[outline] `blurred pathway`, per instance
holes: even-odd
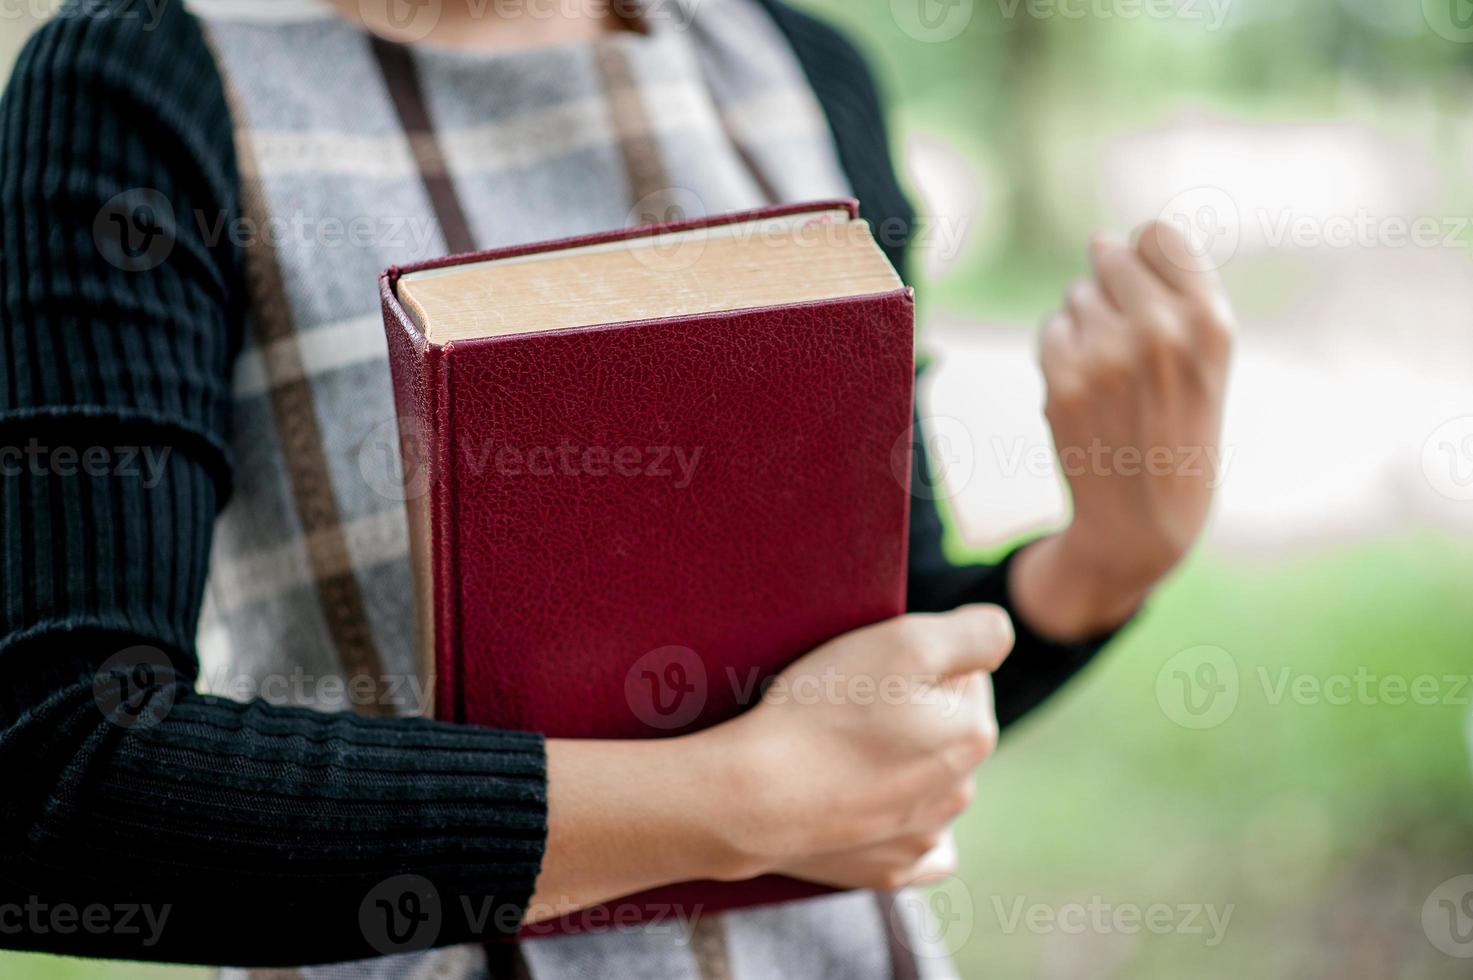
[[[1452,141],[1433,119],[1411,119],[1395,137],[1361,122],[1261,124],[1188,114],[1156,128],[1070,148],[1076,157],[1101,159],[1094,180],[1054,189],[1082,214],[1099,213],[1119,230],[1156,216],[1182,218],[1210,235],[1243,324],[1226,422],[1223,476],[1212,540],[1215,548],[1265,551],[1430,528],[1463,535],[1473,530],[1473,217],[1449,202],[1471,200],[1458,175],[1434,165],[1450,141],[1473,161],[1473,126]],[[972,543],[991,544],[1063,518],[1065,505],[1040,409],[1043,387],[1034,361],[1032,326],[931,320],[921,342],[937,359],[925,396],[934,421],[931,450],[943,463],[963,532]],[[967,225],[984,238],[993,222],[960,155],[934,136],[912,140],[907,156],[929,213],[968,216]],[[924,255],[932,275],[947,271],[934,249]]]
[[[1455,345],[1342,336],[1333,344],[1314,343],[1315,331],[1282,329],[1282,325],[1249,323],[1239,347],[1226,419],[1218,506],[1211,539],[1214,548],[1266,551],[1432,527],[1454,533],[1473,533],[1473,362]],[[936,360],[922,397],[931,420],[929,441],[965,537],[974,544],[995,544],[1029,529],[1060,521],[1067,512],[1042,411],[1043,389],[1029,329],[943,321],[928,324],[923,341]]]

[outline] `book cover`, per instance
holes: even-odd
[[[769,305],[433,342],[402,303],[397,289],[405,275],[543,253],[567,252],[654,236],[838,209],[855,219],[853,201],[800,205],[456,257],[384,273],[380,285],[400,423],[424,671],[433,675],[435,716],[459,723],[544,732],[548,737],[637,738],[669,736],[717,724],[759,700],[763,681],[803,654],[841,633],[902,613],[904,604],[913,369],[913,300],[908,288]],[[823,886],[770,876],[738,883],[692,882],[621,899],[618,923],[654,918],[676,906],[691,914],[822,894]],[[585,912],[525,929],[526,936],[572,931],[598,918]],[[509,297],[493,318],[520,304]]]

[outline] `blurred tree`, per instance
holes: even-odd
[[[1046,105],[1053,48],[1051,34],[1043,19],[1030,16],[1013,17],[1012,27],[1005,34],[1003,83],[1005,95],[999,104],[1002,159],[1011,179],[1006,237],[1012,248],[1032,253],[1044,252],[1050,244],[1050,224],[1046,183],[1030,177],[1044,171],[1046,147],[1045,114],[1039,108]]]

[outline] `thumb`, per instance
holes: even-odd
[[[970,604],[945,613],[908,616],[897,622],[908,622],[909,629],[918,631],[906,640],[908,651],[920,671],[943,677],[951,677],[978,671],[991,672],[997,669],[1012,649],[1014,638],[1012,623],[1006,612],[996,605]]]

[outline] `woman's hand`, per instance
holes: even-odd
[[[843,635],[802,658],[775,679],[756,708],[723,725],[678,738],[622,741],[548,740],[549,835],[541,876],[525,921],[534,922],[659,885],[699,878],[738,880],[774,871],[850,887],[897,887],[932,869],[926,858],[973,797],[973,771],[992,751],[998,738],[989,677],[1012,647],[1012,629],[1006,614],[994,607],[970,606],[946,613],[904,616]]]
[[[718,734],[742,740],[754,766],[749,790],[761,808],[753,839],[738,841],[759,868],[851,886],[892,887],[915,876],[928,853],[936,850],[947,827],[966,809],[974,795],[974,769],[993,752],[998,734],[989,677],[1010,651],[1013,633],[1007,616],[997,607],[969,606],[949,613],[906,616],[845,635],[791,665],[769,689],[763,703]],[[821,699],[801,697],[800,691],[825,691]]]
[[[930,832],[883,842],[869,847],[817,857],[781,869],[784,874],[841,888],[855,888],[884,891],[892,891],[945,878],[957,871],[957,848],[950,828],[940,832]]]
[[[1144,227],[1135,246],[1101,235],[1091,244],[1095,277],[1075,283],[1068,292],[1065,309],[1046,320],[1041,337],[1041,359],[1047,387],[1046,412],[1075,513],[1069,528],[1026,549],[1014,563],[1011,584],[1018,611],[1036,630],[1063,639],[1081,638],[1114,627],[1130,614],[1156,582],[1180,561],[1200,534],[1224,468],[1220,435],[1234,320],[1223,286],[1207,258],[1196,254],[1176,228],[1159,221]]]

